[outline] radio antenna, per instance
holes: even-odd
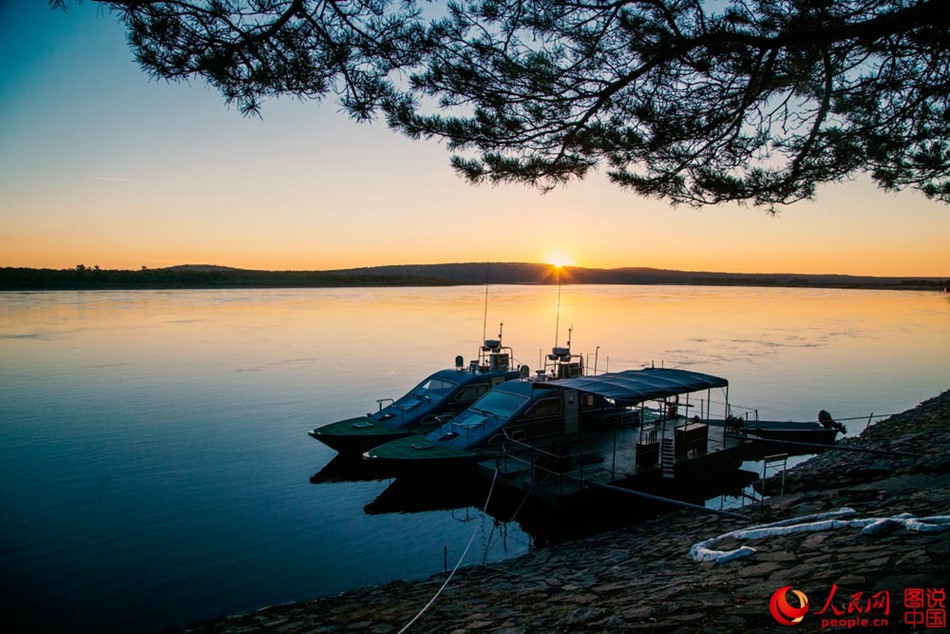
[[[558,343],[559,327],[559,317],[561,298],[561,267],[556,265],[555,271],[556,271],[558,286],[556,310],[556,326],[554,347],[557,347]]]
[[[486,274],[485,297],[484,307],[483,326],[483,333],[482,340],[483,344],[486,340],[487,334],[487,319],[488,305],[489,283],[490,266],[490,262],[486,264]]]

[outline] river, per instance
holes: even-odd
[[[899,412],[950,387],[950,295],[926,292],[667,286],[565,286],[553,286],[351,289],[214,290],[0,293],[0,596],[8,623],[21,623],[36,631],[149,631],[394,579],[425,577],[454,563],[475,534],[466,563],[492,562],[526,553],[534,539],[515,522],[501,524],[470,507],[418,512],[368,512],[392,482],[310,482],[335,454],[305,434],[315,426],[376,409],[376,399],[398,396],[435,369],[452,366],[456,355],[473,358],[483,336],[502,336],[520,362],[536,369],[541,352],[567,341],[601,371],[660,365],[689,368],[729,378],[731,401],[773,419],[812,419],[822,407],[840,418]],[[863,420],[848,425],[857,434]]]

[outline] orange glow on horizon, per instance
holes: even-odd
[[[557,270],[563,269],[565,267],[573,265],[573,258],[563,253],[559,252],[548,256],[545,261],[550,264]]]
[[[137,270],[143,267],[158,268],[189,264],[217,265],[252,270],[291,271],[315,271],[397,265],[419,265],[474,261],[479,258],[449,253],[434,254],[427,257],[410,256],[404,253],[366,253],[334,254],[330,257],[315,258],[308,254],[278,255],[233,252],[214,248],[183,249],[179,248],[157,249],[112,248],[107,243],[98,248],[75,248],[71,245],[53,243],[50,248],[28,242],[13,244],[0,240],[0,249],[6,255],[0,263],[4,267],[71,269],[80,263],[90,267],[97,265],[104,269]],[[837,258],[803,260],[792,257],[768,259],[762,251],[749,249],[732,257],[706,253],[647,253],[632,255],[626,260],[616,257],[591,258],[583,264],[585,268],[600,269],[639,267],[671,270],[739,274],[837,274],[886,277],[950,277],[950,262],[946,258],[880,253],[875,263],[851,253],[839,254]],[[545,263],[551,266],[549,276],[563,275],[565,282],[574,262],[552,258],[534,258],[525,253],[523,258],[504,257],[493,260]]]

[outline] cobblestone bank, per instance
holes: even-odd
[[[907,588],[947,588],[950,575],[950,532],[914,532],[898,528],[869,536],[854,528],[780,536],[748,543],[758,550],[754,555],[723,564],[697,563],[687,555],[692,544],[749,525],[745,522],[683,510],[628,528],[537,551],[499,564],[460,570],[438,600],[412,627],[412,632],[744,632],[789,631],[776,623],[769,611],[769,597],[780,587],[791,586],[808,594],[812,607],[795,632],[820,632],[820,610],[836,585],[835,598],[823,616],[848,608],[849,596],[862,591],[864,598],[888,590],[890,631],[913,631],[904,623],[903,591]],[[862,517],[884,517],[907,512],[921,517],[950,514],[950,390],[916,408],[876,424],[846,444],[856,447],[913,453],[916,457],[837,451],[826,452],[787,472],[784,501],[761,508],[760,523],[851,507]],[[445,578],[439,574],[425,581],[391,583],[297,604],[270,607],[251,614],[217,619],[191,627],[188,632],[397,632],[431,599]],[[884,617],[881,607],[872,616]]]

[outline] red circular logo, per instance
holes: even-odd
[[[808,610],[809,604],[807,596],[802,592],[797,590],[793,590],[791,586],[786,586],[779,589],[771,596],[770,605],[770,610],[772,615],[778,623],[788,626],[800,623]],[[787,599],[787,592],[790,590],[797,597],[800,607],[794,607],[790,605]]]

